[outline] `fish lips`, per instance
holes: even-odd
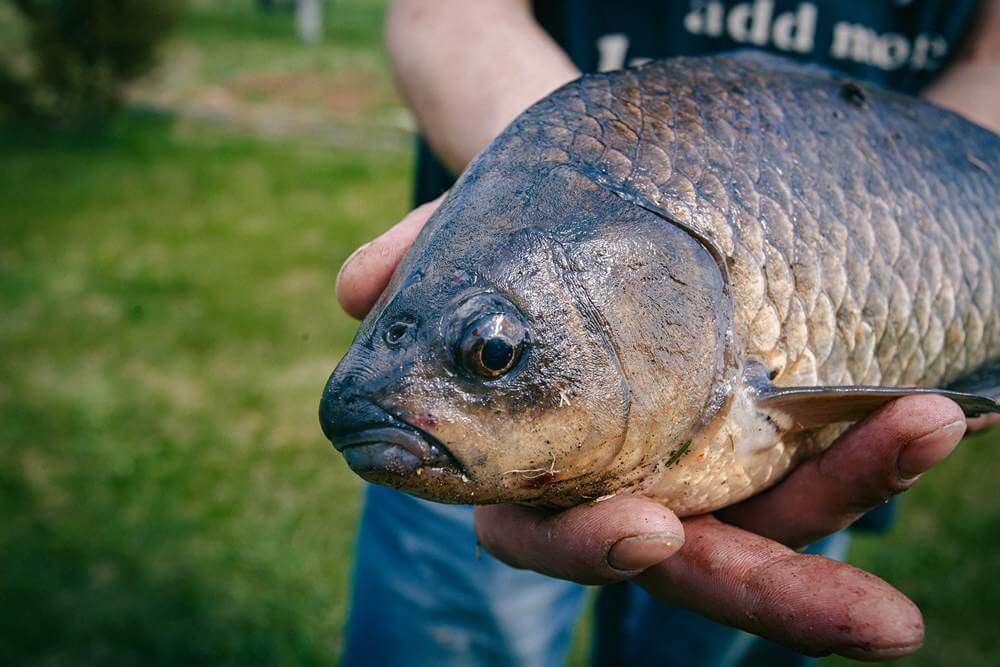
[[[430,435],[409,426],[389,426],[382,424],[343,434],[330,435],[330,440],[336,449],[341,452],[352,470],[368,481],[389,485],[419,494],[431,477],[452,476],[465,476],[462,468],[440,441]]]

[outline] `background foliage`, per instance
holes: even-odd
[[[8,58],[0,70],[0,104],[15,115],[33,117],[62,125],[78,125],[104,121],[119,108],[125,85],[151,68],[160,43],[173,27],[179,13],[182,0],[10,0],[24,26],[19,58]]]
[[[315,414],[322,384],[349,342],[355,324],[336,309],[331,287],[338,265],[355,246],[387,227],[408,208],[411,158],[407,119],[391,88],[379,40],[382,4],[373,0],[338,0],[329,15],[325,44],[307,48],[296,42],[290,16],[258,14],[250,0],[193,3],[152,77],[127,90],[131,109],[101,134],[56,135],[9,123],[0,130],[0,626],[0,663],[13,665],[162,664],[332,664],[339,656],[360,485],[322,438]],[[996,626],[1000,611],[1000,503],[995,482],[1000,463],[1000,439],[994,434],[965,442],[951,459],[904,498],[902,520],[890,537],[859,539],[853,558],[914,596],[927,615],[927,647],[904,665],[992,665],[1000,649]],[[19,30],[11,14],[0,11],[0,45]],[[585,626],[570,662],[585,665]]]

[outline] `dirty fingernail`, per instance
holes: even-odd
[[[654,533],[656,534],[640,535],[623,538],[613,545],[608,553],[607,559],[610,566],[616,570],[627,571],[643,570],[664,560],[680,549],[684,542],[683,536],[672,533]]]
[[[950,423],[907,444],[900,453],[897,463],[898,475],[905,480],[909,480],[925,472],[951,452],[966,429],[965,419]],[[947,443],[947,450],[942,449],[942,443]]]

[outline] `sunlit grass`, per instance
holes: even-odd
[[[136,101],[232,115],[253,113],[269,115],[277,122],[289,122],[290,117],[365,127],[376,125],[398,125],[406,114],[390,80],[388,60],[380,37],[385,3],[377,0],[349,0],[327,3],[324,40],[316,44],[305,44],[297,39],[293,13],[281,11],[270,13],[252,11],[253,0],[208,0],[193,3],[176,36],[162,48],[163,63],[134,93]]]

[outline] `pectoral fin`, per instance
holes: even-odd
[[[1000,413],[1000,401],[983,394],[962,392],[939,388],[856,386],[773,387],[769,385],[757,388],[756,404],[761,411],[772,416],[784,427],[790,429],[805,429],[840,422],[856,421],[891,401],[905,396],[927,394],[941,395],[954,401],[960,406],[967,417],[973,417],[988,413]]]

